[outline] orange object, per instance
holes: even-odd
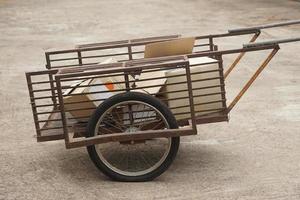
[[[110,91],[113,91],[114,89],[114,84],[111,82],[109,81],[105,83],[106,88]]]

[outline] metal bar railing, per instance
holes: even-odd
[[[227,109],[228,114],[236,104],[250,87],[255,80],[268,64],[278,51],[280,49],[279,46],[276,46],[268,56],[263,62],[252,76],[244,86],[242,89],[230,104]]]
[[[273,40],[261,42],[252,43],[244,44],[243,47],[244,48],[261,47],[260,46],[274,45],[282,43],[287,43],[300,41],[300,37],[296,37],[298,38],[293,38],[283,39]]]
[[[258,30],[264,29],[277,27],[290,25],[299,24],[300,24],[300,19],[298,20],[289,20],[291,21],[273,23],[265,25],[256,26],[244,28],[229,29],[228,32],[230,33],[245,32],[245,31]]]
[[[247,53],[245,52],[241,52],[236,58],[226,71],[224,74],[224,79],[228,78],[227,77],[230,73],[237,65],[244,56]],[[256,40],[259,36],[261,32],[259,31],[257,32],[256,32],[249,42],[252,43],[256,41]]]
[[[271,28],[283,26],[298,24],[300,24],[300,20],[292,20],[290,21],[282,22],[269,24],[265,25],[256,26],[244,28],[230,29],[228,31],[229,34],[237,34],[252,31],[257,31],[256,33],[250,41],[250,43],[246,44],[243,45],[244,48],[255,47],[270,45],[275,45],[281,43],[285,43],[290,42],[299,41],[299,38],[287,39],[280,40],[276,40],[264,42],[254,43],[257,38],[259,37],[261,29]],[[236,66],[240,61],[245,54],[245,52],[241,52],[224,74],[224,76],[225,80],[230,73]]]

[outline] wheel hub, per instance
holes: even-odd
[[[139,128],[132,126],[128,127],[125,131],[127,133],[131,133],[139,131]]]

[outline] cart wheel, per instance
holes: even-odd
[[[87,146],[88,153],[91,159],[98,168],[105,174],[114,180],[121,181],[149,181],[160,175],[167,170],[176,156],[179,147],[180,137],[173,137],[171,138],[158,138],[146,140],[136,140],[121,142],[113,142]],[[147,130],[176,129],[178,126],[175,118],[167,106],[157,99],[149,95],[136,92],[128,92],[116,95],[104,101],[96,110],[89,120],[87,128],[87,137],[91,137],[97,135],[111,133],[116,133],[133,132]]]

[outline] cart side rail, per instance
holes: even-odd
[[[272,47],[272,51],[271,51],[263,62],[262,62],[254,73],[246,83],[241,90],[237,95],[232,101],[228,107],[228,112],[230,112],[238,102],[241,98],[251,86],[253,83],[261,73],[266,67],[279,50],[280,48],[279,44],[286,43],[296,42],[300,41],[300,37],[296,37],[294,38],[290,38],[273,40],[260,42],[251,43],[245,44],[243,45],[243,49],[247,50],[252,49],[264,48],[268,47]],[[233,69],[229,69],[227,74],[225,74],[225,79],[232,70]],[[300,21],[295,21],[288,23],[290,24],[299,23]]]
[[[266,42],[258,45],[254,45],[257,43],[252,43],[248,45],[244,45],[244,48],[226,50],[220,51],[207,52],[187,55],[191,58],[194,57],[199,57],[208,56],[221,57],[225,56],[229,54],[240,54],[238,55],[244,54],[248,52],[261,51],[271,51],[265,60],[262,62],[254,73],[242,88],[240,92],[233,99],[229,104],[227,108],[227,113],[229,113],[233,108],[235,106],[250,87],[256,79],[269,63],[275,55],[280,48],[278,43],[274,42]],[[224,79],[226,80],[227,75],[233,70],[229,68],[224,73]],[[291,39],[291,43],[293,40],[295,39]],[[282,42],[286,41],[285,39],[284,41],[280,41]]]
[[[283,22],[278,22],[264,25],[248,27],[244,28],[240,28],[230,29],[227,31],[230,33],[236,33],[243,32],[252,31],[270,28],[285,26],[291,25],[300,24],[300,19],[296,20],[291,20]]]
[[[275,40],[271,40],[259,42],[244,44],[243,47],[246,48],[255,47],[271,45],[277,45],[279,44],[286,43],[296,42],[300,41],[300,37],[296,37],[292,38],[280,39]]]
[[[125,61],[139,59],[144,58],[144,53],[145,45],[150,43],[157,42],[165,41],[175,39],[181,37],[181,35],[170,35],[168,36],[152,37],[108,42],[87,44],[79,45],[72,49],[61,50],[55,51],[49,51],[45,53],[46,59],[46,68],[50,69],[91,65],[100,63],[104,61],[108,58],[113,58],[117,61]],[[221,38],[245,35],[253,35],[249,42],[255,41],[260,34],[260,30],[251,30],[247,31],[235,33],[228,33],[205,35],[199,36],[195,36],[195,42],[193,52],[196,53],[212,51],[217,50],[217,46],[214,42],[214,38]]]
[[[45,53],[46,59],[46,67],[49,69],[54,68],[71,67],[89,65],[93,64],[97,64],[103,61],[107,58],[113,58],[117,61],[124,61],[136,59],[143,58],[144,46],[149,43],[156,42],[165,41],[173,39],[180,37],[180,35],[168,35],[170,36],[153,37],[127,40],[98,43],[78,45],[73,49],[62,50],[54,51],[49,51]]]
[[[181,35],[167,35],[169,36],[152,37],[108,42],[98,43],[94,43],[78,45],[72,49],[53,51],[49,51],[45,53],[46,59],[46,68],[50,69],[55,68],[82,66],[97,64],[104,61],[109,57],[113,58],[117,61],[126,61],[136,59],[144,58],[144,46],[150,43],[171,40],[181,37]],[[255,42],[260,35],[261,29],[277,27],[289,25],[299,24],[300,20],[289,21],[258,26],[245,28],[230,29],[227,33],[216,34],[202,35],[194,37],[196,40],[193,52],[198,53],[217,50],[218,47],[214,39],[248,35],[253,35],[249,41],[250,43]],[[243,57],[245,53],[241,52],[234,60],[225,74],[225,78],[235,67]]]
[[[209,118],[208,113],[224,113],[225,117],[222,121],[227,120],[225,104],[225,92],[221,89],[224,85],[220,85],[222,77],[222,70],[219,69],[221,60],[204,64],[217,64],[217,68],[213,70],[197,71],[192,70],[197,66],[190,66],[187,59],[182,56],[172,57],[149,59],[128,62],[124,62],[122,66],[117,65],[110,68],[103,68],[103,66],[91,66],[80,71],[73,70],[61,71],[55,76],[65,138],[67,148],[71,148],[112,141],[127,141],[131,139],[148,139],[158,137],[172,137],[196,134],[196,115],[201,116],[205,119]],[[75,138],[74,135],[80,135],[76,132],[82,131],[83,135],[86,128],[86,123],[96,107],[93,103],[97,102],[96,106],[101,103],[109,97],[107,96],[130,91],[142,92],[156,97],[167,104],[180,125],[184,127],[177,130],[147,131],[139,131],[134,133],[110,134],[88,138],[83,137]],[[73,87],[67,82],[77,80],[94,80],[108,77],[114,77],[120,81],[115,83],[118,89],[111,91],[103,90],[91,91],[90,88],[100,86],[105,86],[105,83],[101,83],[91,82],[91,84],[78,86],[85,89],[83,93],[77,94],[67,94],[62,91],[65,89],[69,89]],[[216,83],[216,81],[212,82],[211,80],[219,80],[216,85],[211,85],[194,87],[194,82],[201,82]],[[216,104],[221,106],[217,109],[213,109],[199,110],[204,105],[210,104]],[[84,95],[94,95],[100,98],[87,99],[89,98],[76,98]],[[72,107],[72,105],[80,103],[87,103],[85,107]],[[219,101],[209,100],[211,96],[215,96],[219,96]],[[194,100],[201,97],[203,102],[197,105]],[[165,74],[169,70],[182,73],[174,74]],[[121,110],[119,114],[123,116],[128,114],[127,111]],[[81,122],[76,124],[71,124],[74,119]],[[209,93],[213,87],[216,93]],[[72,116],[67,116],[66,113],[72,113]],[[66,99],[72,97],[72,102]],[[208,76],[201,76],[208,73]],[[194,110],[198,106],[198,111]],[[139,110],[134,112],[144,112]],[[200,89],[203,92],[199,93]]]
[[[32,72],[27,72],[26,75],[27,82],[30,100],[36,132],[38,142],[45,141],[63,139],[64,137],[62,133],[62,126],[60,117],[60,113],[55,83],[53,77],[59,70],[51,69],[53,70],[48,70]],[[56,119],[52,118],[56,115]]]
[[[267,43],[266,45],[250,46],[245,48],[187,54],[187,58],[210,57],[217,59],[213,62],[200,64],[206,66],[211,64],[213,65],[217,64],[218,68],[197,72],[193,68],[200,65],[188,65],[185,56],[171,56],[158,58],[134,60],[121,63],[107,64],[98,64],[81,67],[67,68],[56,70],[55,69],[36,72],[32,72],[26,73],[31,101],[38,137],[38,141],[65,138],[66,142],[67,148],[71,148],[91,144],[91,138],[87,140],[83,139],[86,130],[84,126],[96,106],[89,107],[93,101],[99,104],[108,98],[106,93],[114,94],[131,91],[141,91],[157,97],[168,104],[175,117],[185,116],[181,118],[176,118],[181,126],[191,126],[194,131],[196,124],[213,122],[228,121],[228,114],[244,94],[249,88],[253,82],[270,61],[279,48],[279,44]],[[226,107],[225,86],[223,72],[223,56],[230,54],[237,54],[243,52],[260,51],[263,50],[272,50],[271,54],[267,58],[233,101]],[[65,93],[66,90],[77,88],[88,88],[101,86],[105,86],[107,83],[91,83],[88,85],[73,85],[74,82],[103,78],[111,78],[114,77],[124,77],[113,83],[123,86],[112,91],[85,91],[79,94]],[[77,101],[73,101],[66,102],[65,98],[70,97],[81,96],[84,95],[98,95],[99,98],[92,99],[77,99]],[[41,131],[56,129],[53,125],[52,121],[57,121],[62,125],[57,130],[49,132],[55,136],[47,137]],[[215,95],[219,96],[219,100],[206,100],[198,104],[196,100],[198,98],[214,96]],[[196,87],[194,83],[199,82],[204,83],[212,80],[218,80],[217,84],[203,85]],[[223,105],[218,109],[203,109],[207,104],[219,104]],[[166,74],[171,68],[175,71],[181,69],[186,70],[181,74]],[[105,136],[101,139],[97,139],[93,142],[112,140],[117,138]],[[71,113],[82,112],[83,110],[88,111],[86,116],[75,116]],[[187,105],[170,105],[171,101],[187,102]],[[161,72],[153,76],[143,76],[141,75],[153,72]],[[46,84],[47,88],[33,88],[33,85],[40,86],[39,84]],[[146,92],[150,88],[163,88],[155,92]],[[198,93],[199,91],[211,91],[213,87],[219,91],[204,93]],[[82,108],[72,105],[81,103],[89,106]],[[51,102],[47,104],[41,104],[36,101],[47,100]],[[180,135],[188,135],[194,132],[190,129]],[[45,109],[47,105],[53,110],[48,110],[38,111],[39,108]],[[48,118],[41,120],[39,114],[45,114]],[[145,137],[154,137],[148,131]],[[55,76],[55,84],[49,78]],[[169,81],[160,83],[159,80],[166,79]],[[195,79],[199,74],[205,77]],[[176,78],[177,82],[171,82],[172,78]],[[176,85],[185,85],[184,89]],[[42,76],[48,77],[47,82]],[[42,80],[32,80],[36,77]],[[48,92],[48,95],[38,93]],[[58,101],[54,105],[54,100]],[[130,136],[124,136],[125,139]]]

